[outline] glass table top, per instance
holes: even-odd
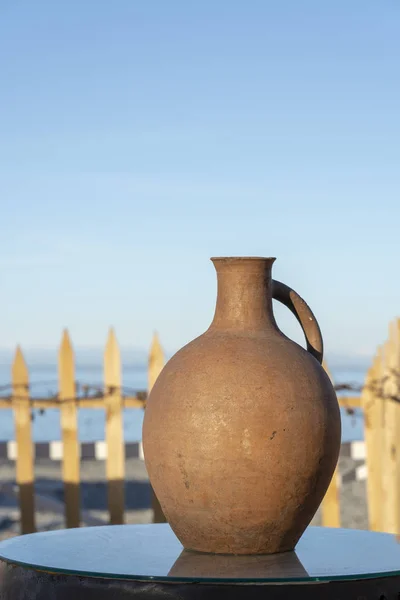
[[[276,555],[244,556],[213,555],[184,550],[182,546],[168,525],[163,524],[92,527],[39,533],[21,536],[0,543],[0,558],[7,562],[51,572],[96,577],[143,580],[219,582],[278,582],[325,581],[343,579],[357,579],[395,575],[400,575],[400,543],[394,535],[355,530],[309,527],[299,542],[295,551]]]

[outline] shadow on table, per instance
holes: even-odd
[[[170,570],[168,575],[175,578],[212,579],[238,579],[249,580],[262,578],[267,579],[284,579],[288,577],[302,579],[306,579],[310,576],[295,552],[288,552],[272,555],[254,555],[250,556],[242,555],[231,556],[227,555],[216,555],[183,550]]]

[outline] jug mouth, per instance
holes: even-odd
[[[228,263],[240,262],[253,261],[273,263],[277,259],[274,257],[268,257],[246,256],[234,257],[211,257],[211,261],[214,263],[219,263],[223,262]]]

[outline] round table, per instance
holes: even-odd
[[[364,531],[309,527],[298,544],[295,551],[276,555],[246,556],[211,555],[184,550],[167,524],[94,527],[47,532],[16,537],[0,544],[1,573],[0,578],[0,600],[147,600],[235,600],[267,599],[388,600],[400,599],[400,545],[396,536]]]

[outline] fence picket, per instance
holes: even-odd
[[[383,355],[382,348],[379,348],[372,365],[367,374],[364,387],[361,396],[362,405],[364,412],[364,426],[367,462],[367,476],[368,520],[370,530],[377,531],[381,531],[383,526],[381,506],[382,500],[382,470],[381,472],[382,450],[383,420],[383,400],[380,391],[382,385],[383,365]]]
[[[123,429],[123,412],[121,388],[121,362],[119,346],[113,329],[110,329],[104,355],[104,372],[106,420],[106,438],[107,448],[106,471],[108,482],[108,504],[111,524],[120,524],[124,522],[124,515],[125,495],[124,491],[125,483],[125,463]]]
[[[340,505],[339,482],[339,471],[337,466],[333,475],[328,489],[322,502],[321,507],[322,525],[328,527],[340,527]],[[333,385],[333,379],[324,360],[323,366]]]
[[[148,370],[148,392],[149,394],[165,363],[164,353],[159,340],[158,334],[154,333],[149,355]],[[166,522],[166,519],[159,502],[152,488],[152,497],[153,519],[153,523],[162,523]]]
[[[400,532],[399,490],[398,454],[400,450],[398,442],[399,434],[399,423],[398,414],[399,404],[393,398],[397,397],[398,393],[397,379],[393,372],[397,367],[399,348],[398,330],[395,323],[390,323],[389,337],[384,347],[384,381],[383,385],[384,401],[384,430],[381,466],[382,472],[382,498],[381,507],[383,519],[382,523],[384,532],[396,534]]]
[[[63,447],[62,472],[64,487],[65,509],[66,524],[67,528],[80,527],[80,458],[78,434],[77,417],[75,375],[74,355],[68,331],[65,329],[59,350],[59,387],[60,417]]]
[[[396,483],[397,503],[396,507],[397,527],[396,533],[400,535],[400,319],[396,319],[393,323],[393,335],[396,339],[396,350],[392,358],[392,389],[394,398],[396,425],[395,427],[396,433],[395,457],[396,463]]]
[[[152,341],[149,354],[148,371],[148,388],[149,394],[154,384],[165,364],[165,360],[164,353],[158,335],[155,331]]]
[[[12,367],[12,382],[16,443],[17,447],[16,468],[16,479],[19,491],[19,502],[21,523],[21,534],[30,533],[35,531],[34,489],[34,449],[32,439],[31,411],[29,393],[29,376],[27,366],[20,347],[18,345]]]

